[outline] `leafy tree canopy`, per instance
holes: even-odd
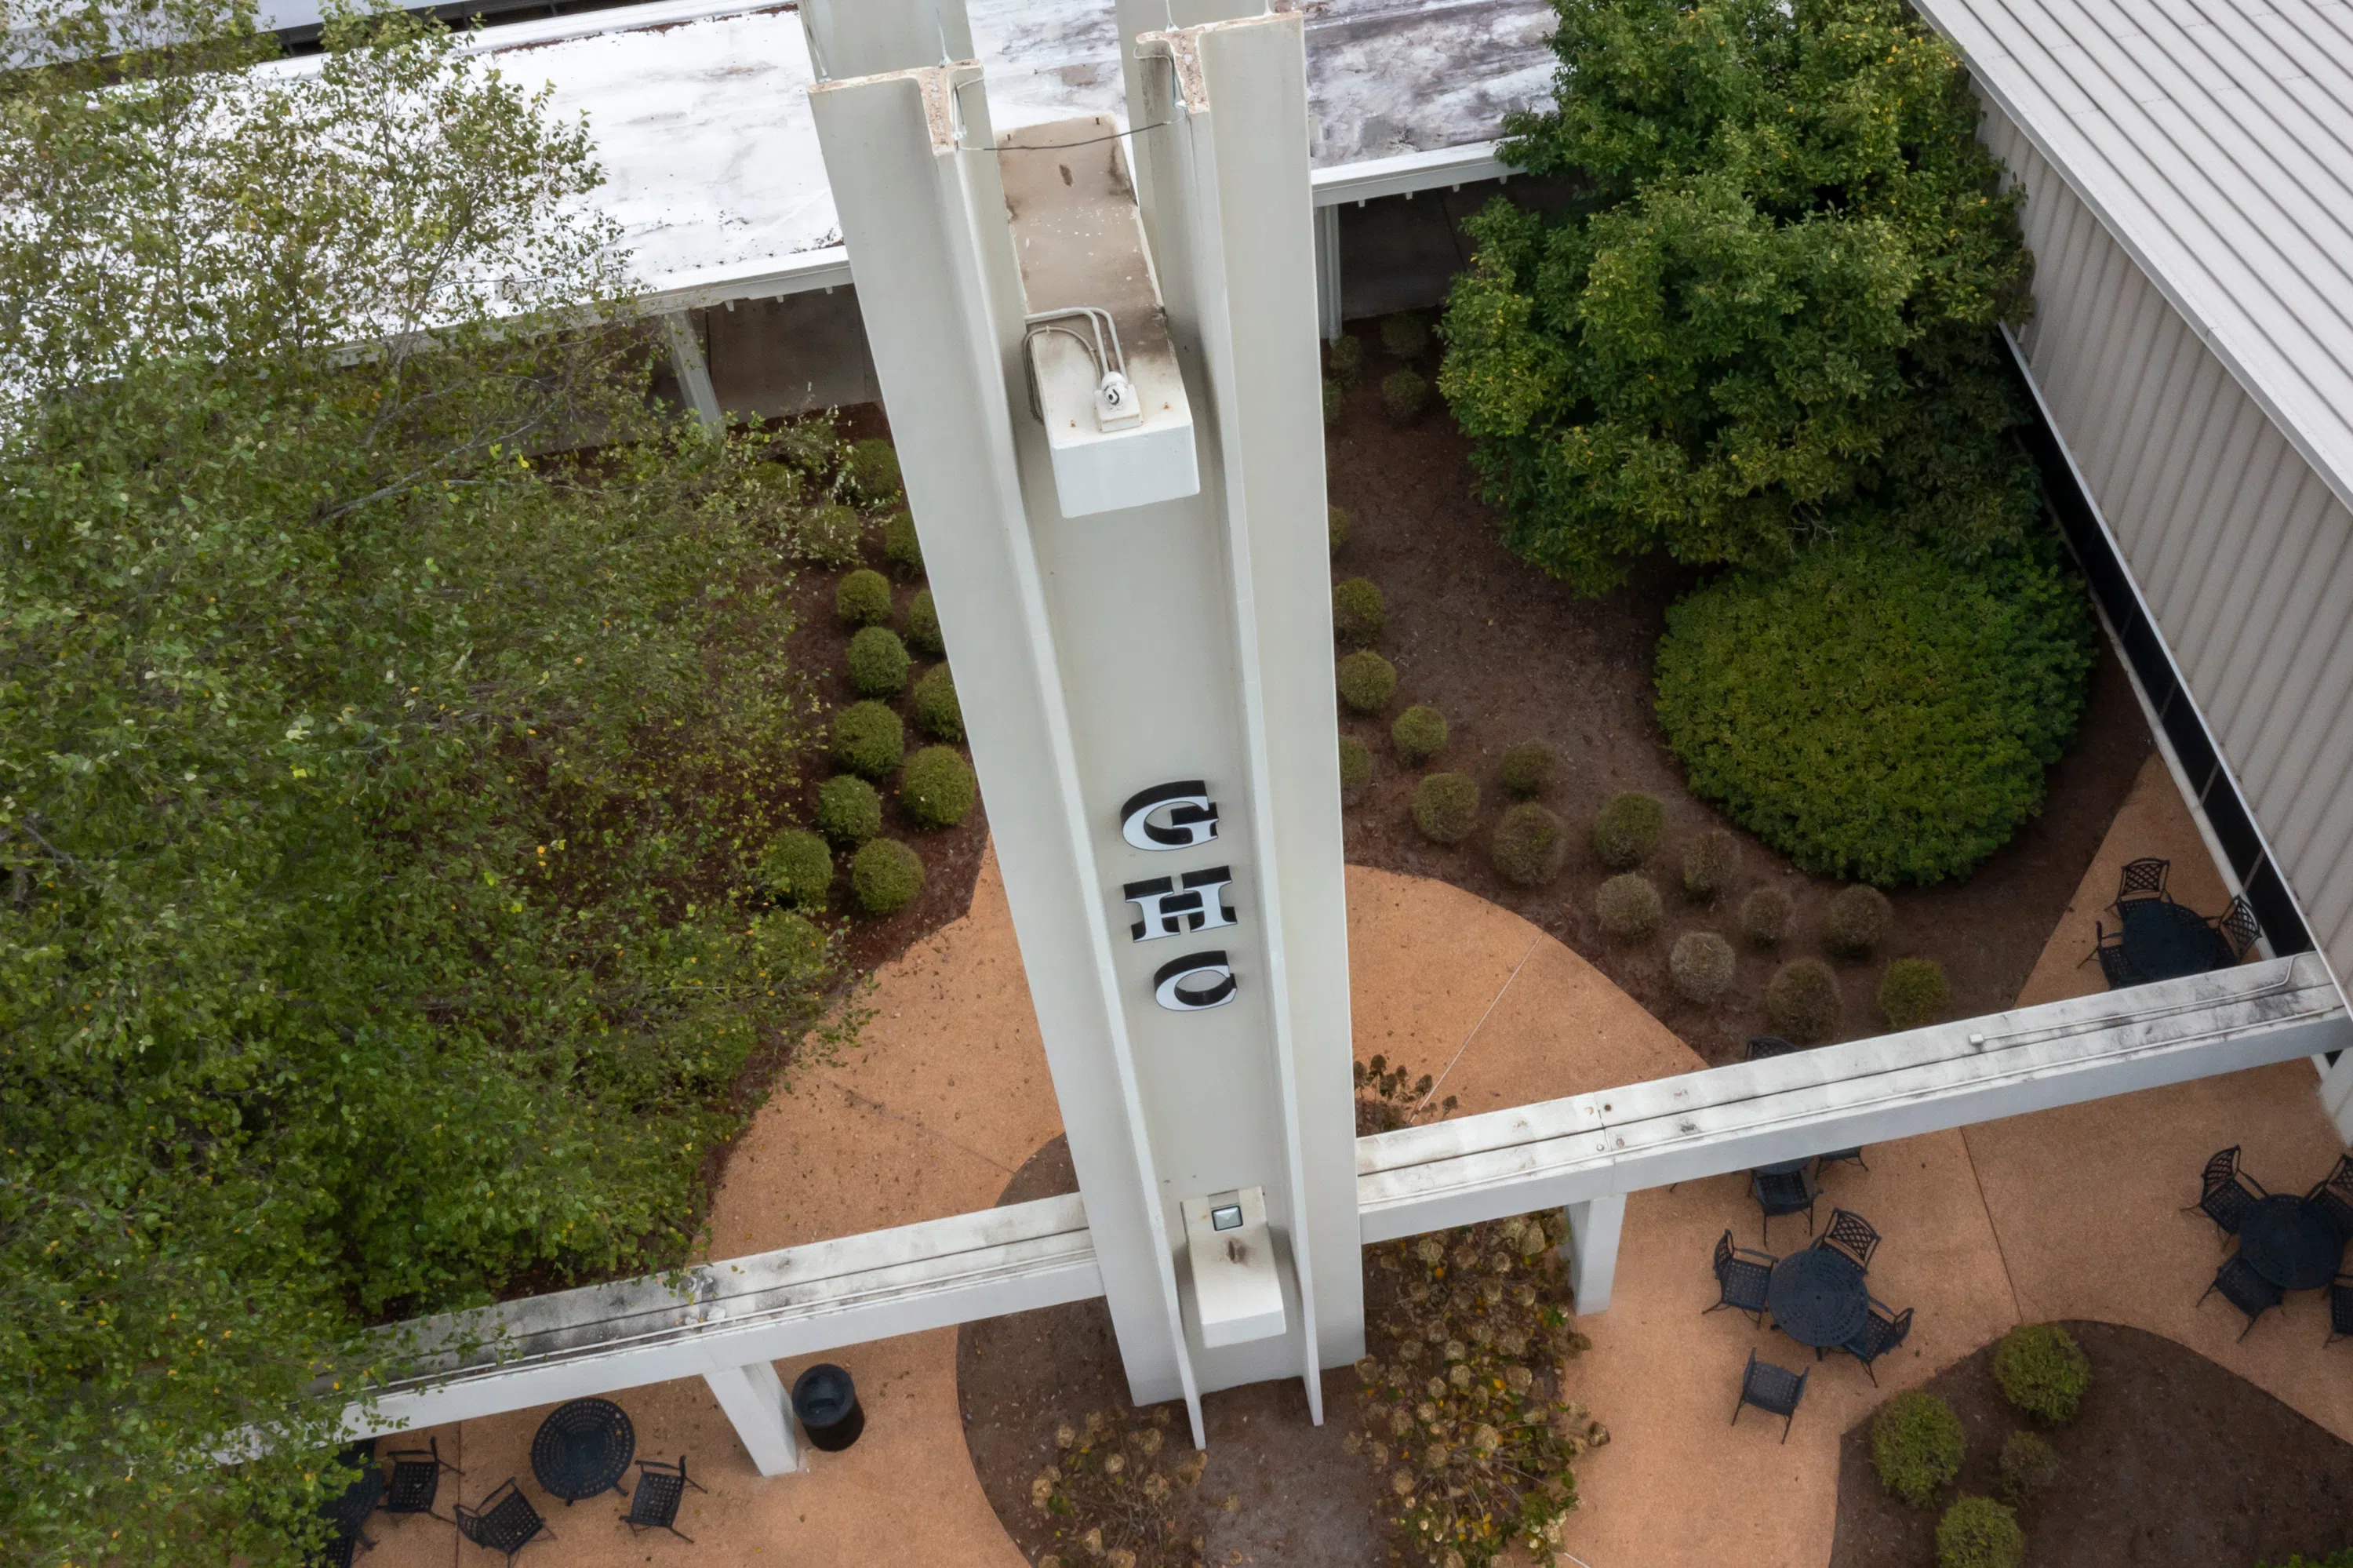
[[[2018,538],[2035,514],[2032,472],[2003,434],[2023,418],[1992,329],[2027,313],[2031,269],[1999,164],[1974,138],[1979,111],[1952,50],[1894,0],[1558,0],[1556,106],[1512,118],[1506,156],[1520,167],[1576,180],[1579,196],[1551,219],[1497,202],[1470,222],[1476,263],[1456,282],[1445,317],[1441,389],[1475,447],[1473,460],[1515,551],[1588,594],[1615,587],[1630,561],[1660,548],[1691,564],[1767,564],[1815,534],[1887,527],[1970,556]]]
[[[826,931],[739,895],[785,821],[812,701],[780,653],[799,477],[747,438],[709,439],[647,405],[647,343],[628,323],[612,233],[578,202],[598,179],[586,136],[431,27],[390,15],[333,16],[315,69],[248,72],[270,49],[243,8],[214,0],[132,7],[0,0],[17,69],[0,76],[0,1557],[37,1563],[293,1562],[319,1530],[311,1510],[349,1473],[324,1460],[334,1408],[382,1363],[365,1322],[580,1275],[665,1266],[688,1252],[710,1147],[740,1125],[746,1063],[826,1016],[840,961]],[[823,467],[828,439],[786,454]]]

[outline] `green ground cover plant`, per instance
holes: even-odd
[[[1338,742],[1338,761],[1342,802],[1346,808],[1361,804],[1368,791],[1373,771],[1373,758],[1369,747],[1353,736],[1341,736]]]
[[[1542,795],[1550,786],[1558,769],[1557,753],[1542,742],[1523,742],[1506,748],[1499,761],[1499,782],[1507,793],[1519,799],[1531,799]]]
[[[1480,805],[1478,786],[1469,776],[1452,771],[1430,774],[1418,782],[1411,800],[1411,814],[1419,831],[1433,842],[1448,845],[1458,844],[1469,836],[1476,823]]]
[[[1367,578],[1357,577],[1341,580],[1333,588],[1333,613],[1335,636],[1340,642],[1352,648],[1367,649],[1381,639],[1386,624],[1386,599],[1380,588]]]
[[[1871,1457],[1881,1485],[1891,1495],[1915,1508],[1933,1508],[1938,1491],[1957,1478],[1966,1451],[1966,1434],[1959,1417],[1947,1401],[1916,1390],[1898,1393],[1884,1403],[1873,1417],[1870,1436]]]
[[[861,628],[881,626],[890,620],[892,611],[892,592],[888,579],[873,568],[860,567],[847,574],[837,587],[835,600],[836,616],[844,623]]]
[[[1399,677],[1394,664],[1371,649],[1359,649],[1338,660],[1335,673],[1336,689],[1343,703],[1353,712],[1366,715],[1376,715],[1385,709],[1395,694]]]
[[[1491,847],[1491,859],[1497,872],[1507,881],[1523,887],[1538,887],[1554,879],[1565,863],[1568,842],[1567,830],[1557,816],[1534,801],[1522,801],[1506,810],[1497,823]]]
[[[850,447],[839,468],[841,485],[849,499],[860,504],[876,505],[898,500],[902,493],[901,469],[893,445],[887,440],[874,438],[859,440]]]
[[[878,701],[867,700],[852,704],[835,712],[831,727],[830,745],[833,759],[848,770],[870,780],[882,780],[899,768],[904,755],[904,725],[896,713]]]
[[[807,556],[806,492],[835,461],[824,428],[719,438],[647,403],[655,344],[629,321],[607,228],[576,199],[597,180],[586,132],[417,20],[331,15],[316,75],[237,76],[273,46],[227,6],[52,7],[0,0],[13,64],[0,79],[0,1556],[19,1563],[292,1564],[322,1542],[318,1500],[346,1484],[331,1423],[399,1352],[366,1336],[368,1321],[480,1302],[520,1284],[667,1268],[695,1245],[708,1152],[742,1127],[761,1080],[744,1075],[825,1015],[843,967],[826,932],[769,902],[762,874],[817,737],[809,683],[789,662],[788,562]],[[605,445],[593,458],[563,455],[586,429]]]
[[[1739,867],[1738,843],[1731,834],[1720,829],[1708,829],[1690,840],[1684,847],[1682,864],[1683,892],[1695,902],[1710,903],[1725,888]]]
[[[2020,1568],[2025,1560],[2026,1539],[2010,1507],[1989,1498],[1963,1497],[1951,1505],[1938,1520],[1936,1535],[1938,1568]]]
[[[1625,871],[1641,863],[1655,845],[1664,825],[1663,808],[1655,798],[1637,791],[1626,791],[1611,798],[1598,814],[1589,840],[1596,857],[1604,866]]]
[[[871,625],[860,628],[850,639],[846,656],[846,668],[853,689],[862,696],[881,698],[895,695],[904,687],[911,662],[907,650],[896,633],[885,626]]]
[[[810,912],[825,911],[833,874],[832,852],[823,837],[807,829],[794,828],[786,830],[772,842],[759,862],[760,878],[779,904]]]
[[[814,818],[817,830],[834,843],[853,848],[878,835],[882,826],[882,805],[879,791],[868,780],[854,774],[840,774],[826,779],[818,787]]]
[[[860,911],[872,916],[888,916],[906,907],[921,893],[925,871],[918,853],[899,840],[877,837],[867,843],[851,858],[850,885]]]
[[[1430,760],[1445,748],[1449,734],[1449,726],[1442,714],[1435,708],[1425,705],[1415,705],[1406,708],[1391,725],[1391,741],[1398,756],[1409,767],[1418,767]]]
[[[1646,939],[1656,931],[1663,916],[1663,904],[1654,884],[1641,872],[1626,872],[1604,880],[1596,890],[1596,916],[1605,934],[1616,941],[1631,943]]]
[[[908,609],[905,641],[909,648],[916,653],[934,658],[944,657],[945,652],[931,588],[923,588],[913,595]]]
[[[937,740],[960,744],[966,736],[959,701],[949,665],[935,665],[917,680],[910,697],[910,714],[919,728]]]
[[[962,755],[952,746],[937,745],[922,747],[908,759],[901,774],[898,793],[902,808],[917,825],[928,829],[944,829],[959,824],[978,800],[976,775]]]
[[[885,519],[882,530],[882,549],[885,559],[901,577],[919,580],[923,575],[923,564],[919,536],[910,513],[902,509]]]
[[[2020,540],[2037,519],[2033,470],[2008,434],[2030,418],[1994,329],[2026,320],[2031,269],[2000,163],[1976,139],[1979,113],[1957,53],[1896,0],[1557,0],[1556,107],[1507,116],[1504,157],[1521,168],[1576,179],[1580,193],[1549,217],[1496,200],[1467,224],[1475,262],[1454,284],[1440,331],[1448,348],[1439,379],[1513,550],[1586,594],[1614,588],[1632,561],[1661,550],[1691,565],[1779,563],[1815,536],[1863,533],[1916,537],[1969,556]]]
[[[1825,1040],[1836,1029],[1841,1007],[1841,991],[1835,973],[1827,963],[1812,959],[1800,959],[1783,965],[1768,981],[1766,997],[1767,1017],[1775,1033],[1798,1044],[1814,1044]]]
[[[1754,946],[1766,948],[1776,948],[1785,935],[1792,911],[1792,901],[1788,894],[1780,888],[1769,885],[1755,888],[1743,901],[1738,914],[1742,936]]]
[[[2094,1376],[2090,1360],[2072,1335],[2055,1323],[2022,1325],[2008,1332],[1998,1346],[1991,1364],[1994,1379],[2004,1398],[2018,1410],[2046,1425],[2060,1425],[2074,1419]]]
[[[2075,732],[2094,658],[2093,626],[2079,582],[2054,559],[2020,553],[1967,567],[1917,545],[1843,541],[1807,551],[1784,571],[1732,573],[1672,606],[1656,659],[1657,714],[1693,789],[1805,870],[1884,885],[1934,882],[1968,874],[2042,808],[2048,769]]]
[[[1891,961],[1883,970],[1875,999],[1893,1029],[1906,1030],[1924,1027],[1943,1016],[1948,1001],[1948,985],[1942,967],[1934,960],[1904,957]]]
[[[1735,975],[1736,956],[1729,941],[1715,932],[1689,931],[1677,938],[1670,952],[1670,980],[1676,991],[1684,1001],[1703,1005],[1713,1001],[1725,991]]]

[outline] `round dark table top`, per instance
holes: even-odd
[[[542,1489],[568,1504],[609,1490],[617,1490],[634,1456],[634,1427],[625,1411],[610,1401],[592,1398],[570,1401],[547,1416],[534,1436],[531,1450],[532,1469]]]
[[[1767,1305],[1777,1327],[1797,1341],[1820,1351],[1843,1345],[1862,1330],[1868,1319],[1869,1298],[1865,1278],[1850,1259],[1826,1250],[1810,1248],[1784,1257],[1773,1268],[1767,1289]]]
[[[2345,1242],[2325,1212],[2301,1196],[2276,1193],[2256,1201],[2242,1219],[2238,1234],[2240,1253],[2258,1274],[2284,1289],[2317,1288],[2330,1284],[2340,1267]]]
[[[2150,981],[2206,972],[2232,965],[2232,957],[2222,937],[2194,911],[2162,898],[2141,898],[2122,905],[2123,951],[2136,969]]]
[[[381,1499],[385,1487],[385,1476],[371,1456],[360,1460],[364,1466],[343,1492],[321,1505],[321,1512],[343,1536],[357,1536]]]
[[[1753,1168],[1756,1173],[1762,1175],[1795,1174],[1812,1163],[1813,1156],[1808,1156],[1793,1160],[1768,1163]]]

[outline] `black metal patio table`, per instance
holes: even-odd
[[[2332,1283],[2341,1265],[2346,1241],[2323,1210],[2302,1196],[2274,1193],[2259,1199],[2248,1208],[2238,1231],[2240,1254],[2257,1274],[2284,1289],[2316,1289]]]
[[[2146,981],[2162,980],[2232,967],[2237,960],[2221,934],[2194,910],[2163,898],[2142,898],[2120,906],[2123,953]]]
[[[1868,1319],[1869,1295],[1864,1274],[1848,1258],[1825,1249],[1809,1248],[1782,1258],[1773,1268],[1767,1289],[1767,1306],[1777,1328],[1799,1342],[1821,1351],[1844,1345],[1861,1331]]]
[[[1756,1173],[1764,1175],[1794,1174],[1813,1163],[1814,1156],[1806,1156],[1796,1159],[1762,1164],[1753,1168]]]
[[[364,1467],[342,1493],[320,1505],[320,1513],[333,1526],[338,1536],[364,1540],[363,1528],[381,1499],[385,1487],[385,1474],[371,1454],[357,1457]]]
[[[619,1483],[634,1457],[634,1427],[625,1411],[608,1400],[591,1398],[571,1401],[560,1406],[543,1421],[532,1441],[531,1462],[534,1478],[547,1493],[569,1504],[609,1490],[627,1496]]]

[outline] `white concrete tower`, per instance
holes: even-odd
[[[1319,1369],[1355,1361],[1363,1346],[1347,975],[1303,26],[1295,13],[1164,26],[1199,8],[1148,6],[1163,31],[1127,34],[1132,135],[1096,117],[995,136],[957,0],[805,5],[822,72],[811,101],[1132,1392],[1139,1402],[1186,1396],[1198,1439],[1200,1392],[1298,1374],[1320,1421]]]

